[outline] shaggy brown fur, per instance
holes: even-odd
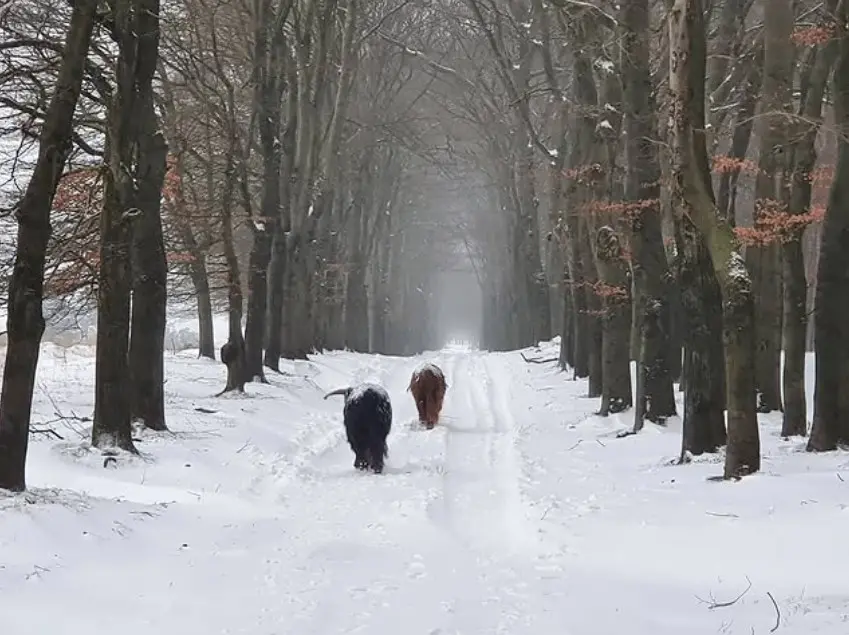
[[[432,429],[438,422],[440,415],[447,386],[442,370],[434,364],[426,364],[413,372],[408,389],[411,393],[416,403],[420,422],[424,424],[428,429]]]

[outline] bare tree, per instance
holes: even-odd
[[[723,335],[727,387],[728,441],[724,474],[725,478],[735,478],[760,470],[760,448],[756,409],[754,378],[755,353],[753,344],[754,314],[751,280],[744,261],[735,246],[735,238],[730,225],[718,215],[709,180],[704,128],[705,27],[701,0],[676,0],[669,15],[670,41],[670,86],[672,94],[673,166],[675,173],[674,190],[684,209],[705,239],[722,294],[723,304]]]
[[[813,451],[827,451],[849,442],[849,399],[844,385],[849,372],[849,334],[845,317],[849,308],[849,253],[845,243],[849,230],[849,209],[844,202],[849,194],[846,190],[849,185],[849,40],[845,27],[849,14],[849,6],[842,1],[837,13],[837,32],[840,37],[833,81],[835,123],[839,132],[838,142],[839,154],[824,220],[816,282],[816,309],[814,315],[816,370],[813,423],[807,448]]]
[[[40,344],[45,325],[42,309],[45,254],[51,231],[50,216],[52,202],[70,149],[73,117],[81,89],[85,64],[94,26],[97,2],[93,0],[76,0],[67,32],[58,79],[46,115],[39,141],[39,153],[36,165],[25,194],[16,210],[18,225],[15,264],[10,286],[7,324],[8,342],[0,401],[0,488],[18,491],[25,489],[25,468],[33,391]]]
[[[157,31],[158,2],[154,0],[116,0],[109,23],[118,51],[116,65],[114,94],[109,104],[106,167],[104,171],[104,201],[100,219],[100,247],[98,289],[98,311],[94,417],[92,431],[92,446],[104,449],[118,448],[135,453],[131,430],[131,420],[134,405],[128,350],[131,327],[130,300],[133,289],[132,260],[134,224],[143,224],[142,235],[153,242],[150,262],[142,263],[142,274],[157,272],[151,283],[156,294],[147,306],[154,321],[150,345],[156,347],[151,358],[135,360],[147,365],[143,372],[153,399],[146,404],[147,416],[152,416],[151,425],[164,428],[164,416],[161,420],[162,346],[160,333],[164,334],[164,310],[160,274],[162,262],[159,254],[159,195],[165,170],[166,147],[153,108],[151,83],[158,59],[158,38],[142,36]],[[138,375],[141,369],[133,366],[133,375]]]

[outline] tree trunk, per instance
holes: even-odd
[[[137,21],[139,27],[136,70],[136,93],[137,130],[136,205],[141,214],[133,225],[131,252],[132,286],[132,316],[129,350],[130,396],[131,418],[141,420],[150,430],[167,431],[164,404],[164,343],[167,314],[167,266],[161,219],[161,193],[165,177],[168,148],[156,114],[152,82],[157,65],[159,50],[159,0],[140,0]]]
[[[389,271],[391,244],[390,229],[387,225],[386,234],[378,251],[378,257],[373,270],[373,278],[375,282],[373,297],[372,322],[372,340],[371,344],[372,352],[386,354],[388,341],[387,337],[389,305],[390,299],[388,294],[389,284]]]
[[[792,100],[794,53],[791,37],[794,25],[794,14],[791,0],[772,0],[768,11],[764,11],[764,44],[762,94],[758,134],[761,143],[755,189],[755,205],[754,216],[756,224],[764,215],[775,214],[782,205],[783,183],[788,166],[785,158],[790,141],[789,122],[792,111]],[[756,319],[756,382],[759,398],[758,408],[761,413],[782,409],[780,373],[782,320],[782,301],[780,257],[779,245],[774,236],[766,236],[766,244],[750,246],[745,252],[752,276]]]
[[[271,249],[269,280],[267,343],[264,358],[264,365],[273,370],[279,372],[279,363],[283,349],[286,291],[287,232],[291,230],[290,206],[293,199],[292,178],[295,172],[295,139],[297,116],[297,99],[293,90],[289,96],[288,120],[283,136],[283,172],[280,178],[280,215],[273,238]]]
[[[670,363],[671,348],[670,285],[671,278],[663,243],[660,212],[660,187],[661,171],[655,139],[655,112],[650,65],[650,9],[648,0],[633,0],[622,5],[621,23],[624,29],[621,62],[624,86],[627,170],[626,177],[626,199],[633,205],[630,243],[633,257],[634,284],[636,295],[634,302],[639,312],[634,321],[639,330],[637,353],[637,388],[634,430],[642,428],[644,417],[658,424],[676,413]]]
[[[568,282],[563,285],[563,290],[561,304],[563,315],[561,340],[558,359],[558,366],[563,370],[570,368],[574,369],[575,365],[575,359],[574,355],[575,347],[574,337],[575,325],[574,308],[572,302],[572,297]]]
[[[307,278],[309,269],[309,251],[305,237],[296,235],[290,238],[287,249],[289,256],[287,267],[289,271],[288,278],[288,289],[289,295],[286,304],[287,315],[286,320],[290,327],[284,342],[283,358],[291,359],[307,359],[311,348],[311,335],[308,323],[310,319],[312,301],[310,295],[310,286]]]
[[[132,169],[134,163],[133,148],[137,138],[137,119],[135,78],[137,37],[136,21],[132,19],[131,0],[119,0],[116,4],[116,28],[119,40],[119,49],[114,96],[108,110],[107,165],[104,176],[104,198],[100,221],[100,265],[98,277],[98,306],[95,383],[95,402],[92,432],[92,446],[104,449],[118,448],[135,453],[131,430],[131,395],[128,349],[130,333],[131,269],[131,226],[137,214]]]
[[[364,217],[365,213],[364,207],[366,196],[365,189],[374,184],[370,175],[368,156],[363,162],[359,174],[361,186],[356,190],[354,204],[348,214],[346,232],[348,273],[345,294],[345,342],[348,349],[357,352],[367,352],[369,335],[368,323],[368,297],[366,285],[367,269],[364,259],[365,243]]]
[[[236,175],[234,162],[236,147],[235,131],[231,130],[225,162],[225,178],[222,196],[222,244],[227,270],[228,300],[228,340],[222,347],[220,356],[227,369],[226,385],[221,394],[232,391],[244,392],[244,387],[247,380],[247,370],[245,366],[245,344],[242,331],[243,297],[240,267],[234,243],[232,214]]]
[[[604,289],[602,293],[602,311],[601,322],[603,331],[602,344],[602,375],[603,379],[600,415],[616,414],[624,411],[633,405],[629,357],[631,312],[630,307],[630,282],[619,239],[614,230],[608,226],[603,226],[597,230],[595,238],[596,248],[596,258]]]
[[[735,249],[735,237],[731,226],[719,216],[712,195],[704,134],[705,27],[701,0],[675,0],[669,19],[671,49],[670,54],[670,86],[673,98],[673,116],[670,123],[673,130],[673,165],[675,173],[674,187],[677,198],[704,238],[711,257],[712,265],[721,289],[723,302],[723,339],[726,369],[728,438],[724,474],[724,479],[737,478],[760,470],[760,447],[755,392],[754,309],[751,280],[742,257]]]
[[[807,433],[807,404],[805,388],[806,341],[808,325],[807,304],[807,282],[802,241],[804,233],[804,225],[792,228],[789,236],[782,240],[781,249],[784,280],[784,356],[783,379],[784,408],[782,426],[782,436],[803,435]],[[831,41],[825,45],[811,49],[803,67],[800,85],[807,88],[802,91],[799,122],[793,133],[791,151],[791,171],[788,213],[796,217],[810,213],[812,194],[811,174],[815,168],[817,159],[816,140],[822,121],[822,106],[826,87],[838,51],[836,41]],[[826,15],[832,16],[837,0],[830,0]]]
[[[210,285],[205,263],[202,261],[190,263],[191,278],[195,292],[199,327],[199,357],[215,360],[215,337]]]
[[[682,452],[696,455],[716,451],[726,443],[724,374],[723,361],[721,294],[708,252],[700,235],[688,220],[684,219],[679,223],[676,239],[679,246],[679,282],[685,322],[685,349],[683,369],[684,399],[684,412],[682,436]]]
[[[45,256],[51,233],[50,216],[53,201],[71,146],[74,113],[81,89],[85,63],[90,45],[97,2],[93,0],[78,0],[73,7],[54,93],[48,106],[40,139],[38,158],[23,198],[16,211],[18,227],[15,261],[8,292],[7,346],[0,403],[0,489],[23,491],[26,487],[25,471],[33,392],[41,340],[45,326],[42,309]]]
[[[254,18],[253,80],[254,84],[253,113],[256,118],[262,161],[262,188],[259,217],[252,218],[253,245],[249,257],[247,315],[245,330],[245,364],[248,381],[266,382],[264,373],[263,354],[268,318],[268,278],[273,242],[283,223],[281,204],[281,179],[282,159],[281,124],[285,69],[283,63],[284,42],[282,32],[277,32],[271,27],[279,20],[268,2],[257,0]],[[289,8],[281,8],[285,15]]]
[[[816,285],[816,302],[814,316],[816,372],[813,423],[807,447],[809,451],[828,451],[849,442],[849,326],[849,208],[846,203],[849,198],[849,113],[849,41],[845,28],[840,28],[839,50],[833,77],[834,112],[838,144],[838,158],[822,229]],[[844,25],[849,16],[849,9],[845,4],[837,24]]]
[[[755,114],[762,78],[762,66],[761,61],[762,55],[755,55],[748,65],[750,69],[743,86],[740,107],[736,110],[736,114],[730,150],[726,155],[732,160],[732,165],[721,173],[720,178],[717,208],[720,215],[733,225],[736,225],[736,206],[738,182],[742,169],[742,163],[746,157],[748,152],[755,119]],[[762,53],[762,47],[758,47],[758,52]]]

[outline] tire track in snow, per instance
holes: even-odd
[[[501,552],[522,551],[536,547],[536,533],[528,524],[519,488],[520,472],[515,444],[515,425],[507,399],[506,384],[481,353],[471,353],[463,356],[456,368],[454,386],[458,398],[452,405],[461,409],[454,414],[454,423],[446,426],[445,459],[442,499],[431,504],[430,515],[434,521],[445,526],[461,540],[471,546]]]

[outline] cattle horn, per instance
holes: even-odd
[[[350,395],[353,389],[350,387],[343,388],[337,389],[326,394],[324,397],[325,401],[329,397],[337,395],[344,395],[347,400]]]

